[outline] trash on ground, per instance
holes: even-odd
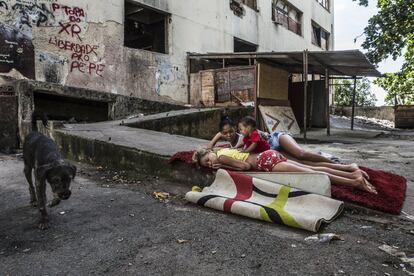
[[[25,253],[29,252],[31,249],[29,248],[24,249],[22,252]]]
[[[65,215],[67,213],[64,211],[59,212],[60,215]]]
[[[144,117],[144,114],[142,113],[138,114],[136,114],[132,115],[127,118],[128,120],[137,118]]]
[[[398,250],[398,249],[388,245],[385,244],[380,246],[379,245],[379,249],[383,251],[392,256],[397,257],[404,263],[408,264],[412,267],[414,268],[414,258],[411,258],[407,257],[405,252],[401,251]]]
[[[401,213],[403,214],[405,219],[412,221],[414,221],[414,216],[407,213],[403,211]]]
[[[170,196],[170,194],[166,192],[153,192],[153,196],[154,198],[160,200],[158,201],[163,201],[167,200]]]
[[[213,255],[217,253],[217,252],[218,251],[214,250],[210,252],[213,254]]]
[[[329,243],[334,240],[338,240],[343,241],[344,239],[339,235],[332,233],[327,233],[325,234],[318,234],[310,236],[306,238],[305,237],[305,241],[315,242],[324,243]]]
[[[181,244],[189,242],[189,240],[181,239],[177,239],[177,243]]]
[[[202,192],[202,188],[198,186],[193,186],[192,188],[192,192]]]
[[[118,240],[117,238],[118,242],[123,242],[124,240],[124,238],[118,238]]]
[[[361,229],[371,229],[374,227],[372,226],[361,226]]]

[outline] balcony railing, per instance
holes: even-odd
[[[300,23],[289,17],[285,14],[280,12],[276,9],[274,9],[273,14],[273,19],[274,23],[278,24],[283,26],[289,30],[299,35],[302,35],[301,30],[301,23]]]

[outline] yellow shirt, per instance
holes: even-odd
[[[217,154],[218,157],[222,156],[226,156],[232,158],[236,160],[242,161],[246,161],[249,156],[249,153],[243,153],[241,152],[237,149],[226,148],[218,151]]]

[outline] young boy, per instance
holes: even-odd
[[[244,150],[241,152],[250,153],[261,153],[270,149],[270,146],[267,140],[262,137],[256,125],[256,121],[252,116],[247,116],[242,119],[239,124],[239,128],[240,132],[244,137],[243,141],[245,146]]]

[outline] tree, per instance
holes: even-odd
[[[370,61],[376,64],[390,57],[395,60],[399,57],[404,55],[405,61],[399,72],[386,74],[384,78],[379,78],[374,82],[388,92],[386,99],[387,103],[393,104],[395,99],[401,104],[414,104],[414,0],[377,0],[377,5],[380,11],[369,20],[368,25],[364,30],[365,40],[361,46],[367,51],[367,55]],[[367,6],[369,0],[352,0],[358,1],[360,5]]]
[[[336,106],[352,106],[352,102],[354,85],[354,80],[342,80],[336,82],[335,90],[335,94],[334,101]],[[356,95],[355,100],[356,106],[374,106],[377,100],[375,94],[371,92],[371,82],[366,78],[357,80],[356,91]]]

